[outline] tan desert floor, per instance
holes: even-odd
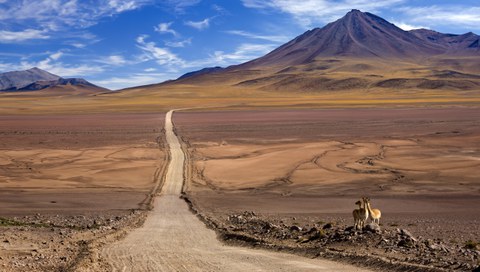
[[[209,229],[194,215],[190,212],[186,203],[179,198],[183,183],[184,154],[179,142],[172,129],[171,116],[171,110],[167,115],[165,124],[168,142],[170,147],[171,161],[168,168],[166,181],[161,194],[155,201],[155,207],[142,227],[129,233],[126,238],[105,248],[103,252],[111,264],[113,271],[366,271],[358,268],[318,259],[309,259],[293,255],[243,248],[239,248],[222,245],[216,238],[215,232]]]
[[[289,218],[303,216],[307,222],[319,221],[352,224],[351,214],[355,201],[366,195],[372,197],[372,206],[383,210],[382,224],[408,228],[417,235],[456,241],[462,245],[468,240],[477,240],[480,229],[478,225],[480,198],[480,110],[472,108],[446,108],[442,109],[356,109],[334,110],[284,110],[220,112],[211,111],[195,112],[179,112],[175,119],[179,134],[189,142],[189,150],[193,159],[192,182],[188,189],[188,194],[200,210],[211,216],[225,216],[229,214],[251,211],[279,218]]]
[[[85,212],[116,210],[126,210],[137,208],[152,188],[158,178],[156,174],[163,165],[164,154],[155,140],[161,131],[153,131],[163,125],[163,115],[107,114],[101,115],[46,116],[0,116],[0,134],[2,138],[0,145],[0,183],[2,187],[0,194],[1,216],[12,216],[31,215],[33,209],[35,213],[81,214]]]
[[[165,154],[162,149],[162,137],[158,139],[163,127],[164,114],[93,114],[71,115],[0,116],[0,210],[0,271],[65,271],[76,262],[85,242],[127,225],[133,217],[136,221],[141,213],[132,210],[147,208],[150,193],[161,178]]]

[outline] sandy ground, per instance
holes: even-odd
[[[2,189],[0,193],[1,219],[0,270],[7,271],[55,270],[67,267],[73,263],[85,242],[113,228],[120,228],[134,215],[133,210],[147,209],[148,195],[160,177],[165,157],[161,138],[157,139],[162,132],[164,114],[98,114],[92,115],[34,116],[0,116],[0,134],[2,138],[0,145],[0,182]]]
[[[188,205],[180,197],[184,181],[184,170],[185,156],[181,146],[173,131],[170,111],[165,118],[166,138],[170,148],[171,160],[168,167],[166,179],[160,195],[155,201],[155,208],[149,215],[144,225],[128,234],[126,238],[105,248],[102,253],[110,263],[112,271],[366,271],[366,270],[319,259],[310,259],[297,256],[252,249],[224,246],[217,239],[214,231],[207,228],[189,209]]]
[[[202,212],[221,221],[234,213],[253,211],[273,220],[288,221],[294,218],[298,223],[310,225],[314,222],[333,222],[337,224],[352,225],[351,211],[355,208],[354,202],[364,195],[372,197],[372,207],[382,209],[382,226],[406,228],[416,235],[444,241],[464,247],[468,240],[477,241],[480,233],[479,223],[480,185],[478,178],[480,174],[480,109],[448,108],[443,109],[396,109],[304,110],[224,112],[184,112],[177,115],[175,120],[179,133],[189,145],[189,150],[193,159],[192,182],[188,189],[188,195]]]
[[[287,110],[178,112],[175,117],[176,128],[189,150],[188,156],[192,159],[191,182],[187,184],[187,195],[201,212],[217,222],[228,223],[232,215],[254,210],[259,218],[273,223],[306,227],[319,226],[331,221],[336,226],[352,225],[351,212],[354,202],[362,195],[371,196],[373,207],[382,209],[382,229],[406,228],[416,235],[464,248],[467,240],[479,243],[479,206],[480,111],[476,108],[454,108],[416,109]],[[1,151],[0,156],[0,206],[0,271],[58,271],[71,269],[85,251],[88,242],[131,225],[132,221],[141,222],[141,215],[131,209],[144,209],[150,192],[160,174],[165,154],[158,140],[164,120],[163,114],[88,114],[63,116],[0,116]],[[194,231],[205,228],[186,208],[186,204],[176,197],[156,203],[166,209],[180,208],[179,228],[191,223]],[[199,235],[212,249],[214,232],[206,231]],[[150,218],[143,226],[158,228],[167,222]],[[209,258],[226,248],[215,243],[213,253],[205,253]]]

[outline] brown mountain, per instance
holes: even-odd
[[[437,32],[432,30],[424,29],[419,29],[415,30],[412,30],[409,32],[426,42],[434,44],[439,47],[441,47],[446,55],[463,55],[467,56],[472,55],[480,55],[480,36],[470,32],[461,35],[451,34],[445,34]]]
[[[480,61],[479,36],[471,32],[462,35],[446,34],[424,29],[411,31],[406,31],[371,13],[352,10],[342,18],[323,27],[310,30],[264,56],[242,64],[212,71],[208,70],[201,70],[165,84],[215,85],[219,83],[237,87],[270,91],[306,91],[313,92],[333,90],[370,89],[436,89],[469,90],[480,89],[480,80],[477,75],[480,71]]]
[[[261,66],[296,65],[310,63],[317,58],[326,57],[331,57],[380,58],[409,58],[421,56],[429,56],[444,53],[444,49],[413,34],[403,30],[383,19],[371,13],[364,13],[358,10],[352,10],[342,18],[321,28],[317,28],[308,31],[289,42],[283,45],[265,56],[239,66],[238,68]]]

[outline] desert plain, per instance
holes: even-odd
[[[474,239],[479,230],[476,226],[479,213],[477,208],[479,189],[478,179],[480,131],[478,122],[480,114],[479,110],[464,108],[436,109],[357,109],[238,111],[222,112],[178,112],[176,118],[178,132],[187,144],[192,157],[191,182],[186,191],[201,207],[213,213],[236,212],[247,210],[269,214],[299,214],[342,218],[343,222],[349,223],[354,202],[361,196],[369,196],[384,213],[383,224],[396,224],[400,225],[417,224],[419,233],[427,234],[430,228],[426,223],[436,217],[439,221],[463,222],[474,229],[456,232],[458,225],[452,223],[435,230],[430,235],[441,237],[450,233],[455,238]]]
[[[250,211],[263,220],[305,228],[320,227],[327,223],[345,227],[353,224],[352,212],[358,199],[363,196],[371,197],[373,206],[382,210],[381,226],[387,229],[408,229],[413,235],[459,247],[478,239],[480,213],[478,209],[480,189],[479,179],[480,155],[480,112],[476,107],[444,106],[438,107],[398,107],[313,109],[305,108],[275,109],[263,107],[246,109],[230,108],[196,108],[177,111],[173,117],[177,135],[183,140],[188,156],[185,196],[203,217],[228,228],[230,217]],[[79,263],[104,243],[123,237],[128,229],[142,223],[152,199],[161,184],[168,156],[163,137],[164,109],[156,113],[109,113],[42,115],[5,115],[0,118],[1,131],[2,237],[1,265],[8,271],[53,270],[76,270]],[[368,248],[347,246],[345,250],[369,252]],[[473,265],[478,258],[466,260]],[[290,243],[279,239],[278,244]]]
[[[83,244],[99,235],[95,232],[107,231],[129,219],[139,217],[134,211],[148,208],[152,194],[160,182],[166,159],[161,132],[163,128],[164,114],[124,114],[11,116],[0,117],[2,141],[0,158],[1,162],[0,173],[2,186],[0,202],[1,207],[2,245],[0,256],[2,271],[51,271],[71,268],[77,257],[81,253]]]

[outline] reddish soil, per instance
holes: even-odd
[[[469,240],[478,243],[480,210],[480,201],[480,108],[447,108],[443,109],[357,109],[335,110],[301,110],[226,112],[178,112],[174,119],[179,133],[186,142],[193,161],[190,184],[187,195],[204,215],[220,225],[229,226],[229,216],[251,210],[261,218],[271,222],[288,222],[309,227],[319,222],[332,222],[340,226],[353,225],[352,212],[356,200],[365,195],[372,197],[372,207],[382,209],[382,227],[386,230],[400,228],[408,229],[414,236],[440,240],[454,247],[463,248]],[[478,250],[472,257],[468,265],[476,265],[479,257]],[[244,234],[249,232],[244,229],[238,231]]]
[[[162,134],[164,114],[105,114],[83,115],[41,116],[0,116],[0,135],[2,139],[0,146],[0,183],[2,187],[0,194],[0,227],[2,231],[0,246],[0,271],[62,271],[73,267],[87,249],[87,241],[111,234],[143,218],[143,214],[133,210],[144,210],[148,208],[151,191],[161,178],[165,159]]]

